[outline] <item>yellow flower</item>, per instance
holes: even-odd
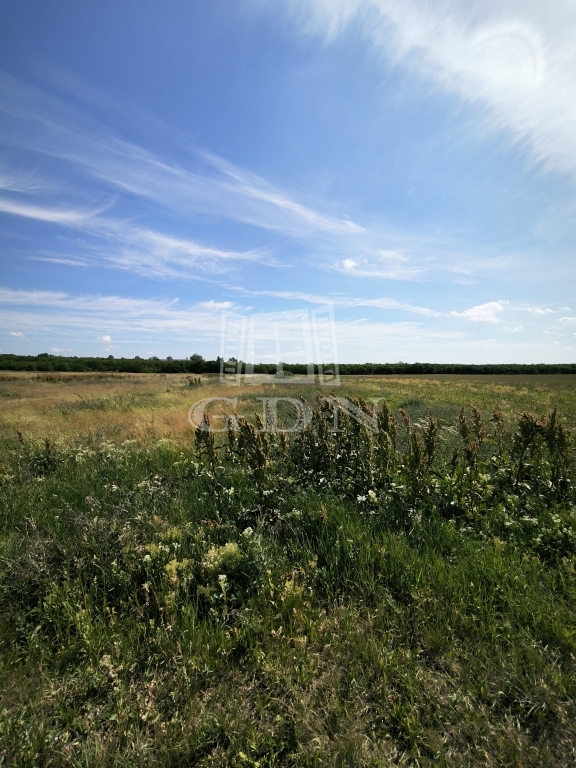
[[[157,535],[160,540],[165,541],[180,541],[183,537],[183,531],[179,528],[177,526],[173,526],[158,534]]]
[[[187,559],[180,561],[173,559],[166,564],[164,569],[168,576],[171,583],[176,584],[180,581],[179,572],[186,569],[188,566],[190,561]]]
[[[207,570],[212,572],[220,569],[224,566],[233,565],[239,558],[241,554],[238,544],[234,542],[229,542],[221,547],[215,546],[210,548],[205,557],[203,563],[203,567]]]

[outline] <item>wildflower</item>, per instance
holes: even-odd
[[[363,495],[358,495],[357,497],[357,501],[358,503],[362,503],[366,501],[367,497]]]
[[[163,541],[168,542],[168,541],[173,542],[181,540],[183,537],[183,531],[176,526],[173,526],[157,534],[158,538]]]
[[[185,559],[181,561],[179,561],[174,558],[165,565],[165,570],[168,576],[171,583],[176,584],[179,582],[179,571],[186,569],[189,564],[189,560]]]
[[[246,538],[250,538],[253,534],[254,532],[252,527],[248,527],[242,532],[242,536]]]
[[[370,501],[375,502],[377,501],[377,495],[374,490],[371,489],[368,491],[368,495],[370,499]]]
[[[297,598],[301,598],[304,591],[304,587],[296,583],[294,577],[286,580],[283,586],[281,597],[282,602],[285,602],[287,600]]]
[[[240,557],[240,550],[238,544],[234,542],[229,542],[221,547],[211,547],[208,551],[203,562],[203,566],[206,570],[211,571],[219,570],[222,566],[231,565]]]
[[[159,556],[160,554],[169,552],[169,547],[163,544],[150,543],[145,546],[146,551],[147,551],[152,559]]]

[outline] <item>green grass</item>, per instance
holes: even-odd
[[[558,452],[560,429],[548,420],[526,437],[514,418],[524,407],[523,385],[499,395],[507,418],[501,435],[488,420],[496,400],[489,386],[477,402],[485,406],[483,431],[468,408],[459,422],[459,406],[471,399],[468,387],[399,384],[387,399],[412,417],[409,434],[400,421],[395,449],[349,420],[337,436],[323,432],[321,411],[306,435],[295,435],[287,445],[271,434],[267,443],[247,428],[236,444],[196,445],[191,432],[176,439],[108,440],[78,435],[48,442],[5,432],[0,455],[0,765],[21,766],[486,766],[567,766],[576,759],[576,516],[571,445]],[[412,424],[425,417],[427,401],[441,419],[432,460],[425,458],[427,427]],[[539,383],[531,390],[533,411],[545,412],[556,398]],[[102,418],[112,419],[132,403],[116,392],[113,406],[102,409]],[[337,394],[377,397],[373,384],[351,384]],[[569,392],[562,393],[569,422],[575,406]],[[151,409],[166,405],[150,398]],[[141,395],[131,405],[142,409]]]

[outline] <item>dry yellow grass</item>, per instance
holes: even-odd
[[[152,435],[186,440],[192,434],[187,411],[198,399],[212,397],[236,397],[252,411],[262,407],[256,398],[264,396],[293,397],[301,393],[310,398],[315,391],[330,392],[329,387],[303,386],[296,377],[288,384],[274,385],[267,376],[258,381],[234,387],[220,383],[217,375],[203,375],[201,387],[189,387],[190,376],[179,374],[0,374],[0,433],[15,435],[16,430],[31,438],[58,437],[66,439],[95,433],[107,438],[122,439],[144,439]],[[429,375],[425,376],[341,377],[340,396],[360,395],[366,398],[386,398],[394,409],[407,404],[456,409],[473,401],[488,411],[497,405],[511,416],[525,410],[542,413],[557,406],[569,423],[576,424],[576,376],[482,376]]]

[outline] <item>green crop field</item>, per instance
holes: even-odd
[[[576,494],[574,490],[576,375],[496,376],[344,377],[337,388],[268,381],[230,388],[211,376],[93,373],[63,374],[0,374],[0,766],[453,766],[566,766],[576,764]],[[228,432],[207,431],[232,404],[217,400],[197,430],[188,421],[189,407],[202,398],[236,399]],[[293,398],[278,404],[276,431],[262,429],[264,397]],[[285,432],[300,407],[310,418],[304,429]]]

